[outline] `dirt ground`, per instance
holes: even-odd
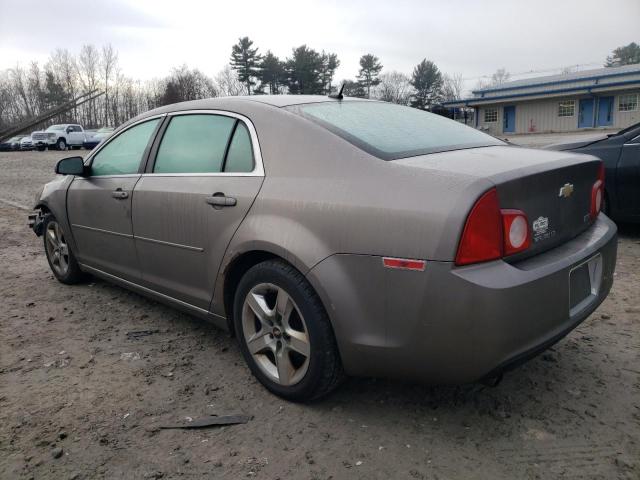
[[[54,163],[64,152],[0,153],[0,294],[0,479],[53,478],[57,479],[130,478],[389,479],[640,478],[640,227],[622,226],[616,277],[611,295],[595,313],[553,349],[506,376],[496,389],[478,385],[435,387],[370,379],[351,379],[330,397],[310,405],[290,404],[268,393],[250,374],[233,339],[201,321],[97,279],[72,287],[58,283],[48,269],[41,241],[26,226],[26,213],[18,204],[30,205],[37,188],[51,176]],[[253,416],[248,424],[195,430],[161,430],[160,426],[207,415],[239,413]]]

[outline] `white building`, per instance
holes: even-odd
[[[621,129],[640,121],[640,64],[615,67],[513,81],[475,91],[472,98],[444,103],[448,107],[472,107],[475,111],[475,126],[494,135],[532,133],[568,132],[589,129]]]

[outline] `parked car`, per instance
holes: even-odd
[[[20,148],[20,141],[22,137],[18,136],[15,136],[11,138],[4,141],[4,142],[0,143],[0,151],[12,151],[19,150]]]
[[[33,142],[31,136],[23,136],[20,141],[20,150],[33,150]]]
[[[82,126],[75,124],[61,124],[59,125],[53,125],[49,127],[43,132],[34,132],[32,136],[34,141],[35,147],[41,150],[48,148],[55,148],[59,150],[67,150],[67,148],[81,148],[85,140],[85,134]]]
[[[91,137],[87,137],[83,144],[84,148],[90,150],[96,147],[99,143],[103,141],[107,138],[113,133],[114,129],[113,127],[104,127],[97,130]]]
[[[39,195],[30,222],[36,234],[43,235],[46,257],[57,280],[74,284],[90,273],[212,321],[235,334],[250,371],[271,391],[290,400],[307,400],[327,394],[347,375],[398,377],[434,383],[459,383],[498,378],[506,370],[550,347],[589,316],[610,292],[616,260],[616,225],[601,213],[603,163],[595,157],[514,147],[455,121],[417,109],[377,101],[295,95],[207,99],[171,105],[145,113],[121,127],[87,156],[62,159],[56,166],[57,177]]]
[[[605,185],[604,204],[603,208],[606,214],[616,220],[630,222],[640,222],[640,123],[631,126],[615,134],[601,135],[586,138],[579,141],[560,143],[548,146],[547,149],[561,151],[570,151],[595,155],[603,161],[605,166]]]

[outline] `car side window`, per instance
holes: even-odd
[[[205,114],[190,114],[188,115],[177,115],[172,118],[165,132],[159,147],[154,166],[154,173],[217,173],[221,171],[224,157],[229,139],[237,119],[221,115]]]
[[[251,172],[254,168],[254,161],[251,140],[249,132],[246,126],[243,122],[238,122],[233,138],[230,144],[224,170],[226,172]]]
[[[91,176],[113,175],[133,174],[138,172],[139,166],[146,148],[160,119],[154,119],[136,125],[121,133],[101,149],[93,159],[91,166]]]

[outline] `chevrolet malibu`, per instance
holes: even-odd
[[[590,156],[515,147],[456,122],[423,111],[381,102],[337,97],[314,96],[261,96],[201,100],[162,107],[127,122],[86,157],[63,158],[56,166],[57,177],[38,194],[30,224],[44,239],[44,250],[53,273],[61,283],[73,284],[89,273],[216,323],[236,336],[250,370],[267,389],[289,400],[310,400],[328,393],[347,375],[398,377],[430,383],[460,383],[492,379],[557,342],[595,310],[611,289],[616,258],[616,226],[600,211],[604,184],[602,161]]]

